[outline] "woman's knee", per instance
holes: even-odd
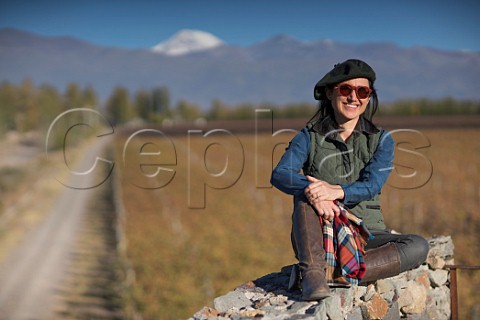
[[[424,263],[428,255],[429,249],[429,245],[428,241],[424,238],[418,235],[409,234],[403,243],[404,245],[397,246],[401,252],[401,272],[409,270],[417,267]]]

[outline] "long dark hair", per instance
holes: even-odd
[[[326,116],[330,116],[331,119],[335,120],[333,107],[331,101],[325,98],[324,100],[320,100],[318,109],[314,115],[310,119],[307,123],[314,123],[321,119],[325,118]],[[370,81],[370,89],[372,90],[369,102],[364,113],[360,116],[372,122],[373,117],[377,111],[378,107],[378,98],[377,93],[372,83]],[[328,87],[331,91],[336,85],[335,84]]]

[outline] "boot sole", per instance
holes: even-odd
[[[308,301],[312,301],[321,300],[323,299],[331,296],[331,294],[330,292],[322,291],[316,291],[318,292],[313,292],[313,293],[306,297],[302,295],[303,300]]]

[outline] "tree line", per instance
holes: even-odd
[[[180,100],[173,105],[168,88],[162,85],[149,90],[143,89],[132,93],[124,87],[117,86],[102,105],[95,90],[90,86],[82,87],[75,83],[68,84],[63,93],[53,86],[46,84],[36,86],[31,80],[26,80],[19,84],[4,82],[0,84],[0,135],[10,131],[26,132],[46,129],[60,113],[73,108],[90,108],[102,112],[113,125],[121,125],[133,121],[145,123],[155,123],[193,121],[198,119],[213,120],[251,119],[255,117],[255,109],[272,109],[276,118],[291,118],[308,117],[314,114],[318,106],[314,103],[293,103],[280,106],[267,103],[260,104],[246,103],[232,105],[215,98],[209,108],[205,110],[195,103],[185,100]],[[380,104],[379,115],[425,115],[480,114],[480,101],[469,101],[446,98],[437,100],[425,99],[404,100]]]

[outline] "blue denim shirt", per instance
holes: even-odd
[[[376,150],[372,158],[362,171],[361,175],[357,181],[349,183],[340,184],[345,194],[343,201],[346,205],[355,204],[365,200],[369,200],[379,193],[389,176],[393,168],[394,146],[394,141],[390,134],[384,131],[381,136]],[[305,188],[311,183],[307,180],[306,176],[300,173],[304,165],[308,158],[311,143],[308,129],[304,128],[293,138],[281,159],[276,167],[273,171],[270,182],[278,189],[288,194],[297,195],[303,194]]]

